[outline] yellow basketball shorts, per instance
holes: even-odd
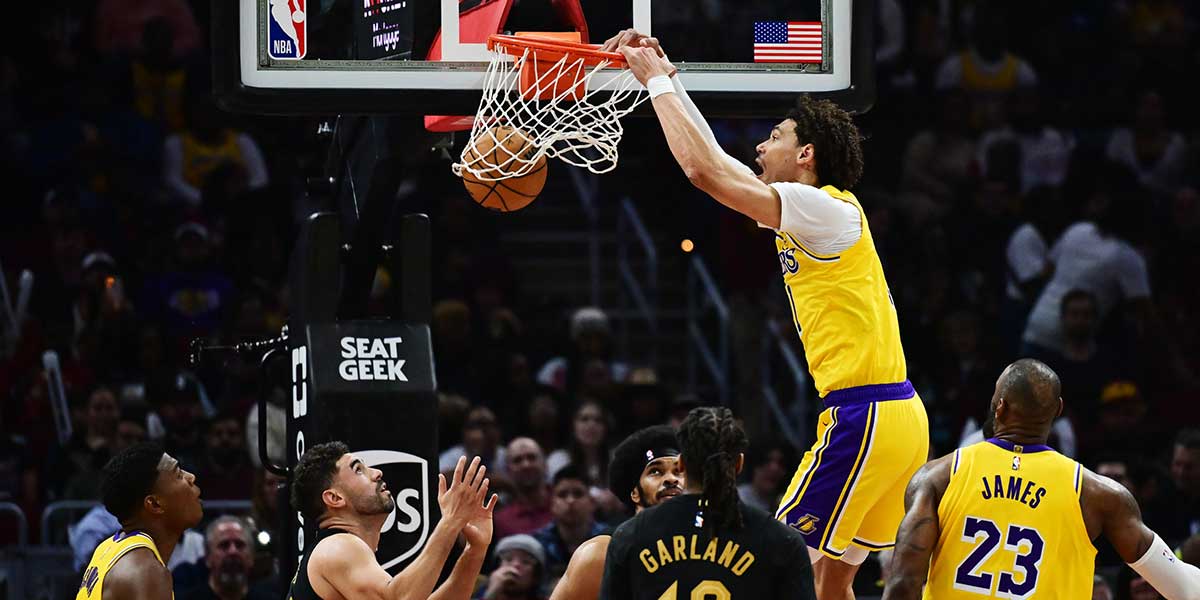
[[[911,476],[927,461],[929,448],[929,426],[923,403],[909,382],[864,386],[831,392],[823,399],[827,408],[820,414],[815,443],[804,455],[774,517],[803,533],[809,547],[835,559],[840,559],[852,544],[872,552],[894,546],[897,530],[904,514],[904,493]]]

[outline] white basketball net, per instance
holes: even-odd
[[[481,181],[493,181],[522,176],[532,171],[543,157],[554,157],[597,174],[605,173],[615,168],[618,161],[618,144],[624,132],[620,120],[648,97],[645,89],[627,69],[604,69],[611,63],[603,61],[590,67],[584,57],[566,54],[556,62],[533,60],[537,51],[529,48],[511,49],[495,46],[486,76],[481,101],[467,145],[452,171],[461,177],[465,170]],[[521,74],[527,60],[535,80],[522,93]],[[573,100],[572,84],[580,81],[586,90],[578,101]],[[505,144],[514,135],[523,143]],[[603,70],[605,77],[595,78]],[[538,99],[549,92],[550,97]]]

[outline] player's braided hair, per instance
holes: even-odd
[[[738,456],[748,448],[747,435],[734,419],[731,410],[723,407],[700,407],[692,410],[681,424],[677,436],[681,449],[682,458],[689,473],[702,473],[704,509],[704,529],[714,537],[719,529],[736,529],[742,526],[741,514],[737,507],[736,466]]]
[[[863,156],[860,133],[849,113],[828,100],[816,100],[806,95],[801,95],[795,108],[789,111],[786,118],[794,121],[797,140],[800,145],[812,143],[816,150],[816,174],[821,185],[830,185],[842,190],[848,190],[857,184],[863,172]]]

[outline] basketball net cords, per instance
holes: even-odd
[[[520,57],[509,55],[500,49],[494,50],[485,78],[482,97],[469,139],[460,157],[460,162],[452,165],[453,172],[459,176],[465,171],[482,181],[494,181],[523,176],[531,172],[543,157],[555,158],[600,175],[616,168],[618,160],[618,143],[624,133],[620,119],[648,98],[648,93],[627,68],[616,71],[611,79],[592,89],[593,78],[611,63],[605,60],[589,68],[584,63],[584,58],[567,54],[542,72],[536,70],[544,64],[534,61],[535,81],[524,97],[519,87],[521,69],[526,60],[533,60],[533,49],[526,48]],[[573,89],[582,81],[587,91],[577,102],[571,99]],[[552,98],[538,99],[541,94],[556,85],[560,86]],[[524,138],[511,149],[504,143],[515,136]],[[487,152],[480,152],[477,147],[485,140],[492,142]],[[502,138],[497,137],[497,126],[509,126]],[[608,98],[601,100],[597,94],[608,94]]]

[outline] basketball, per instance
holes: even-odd
[[[544,187],[547,173],[547,164],[545,156],[539,157],[533,168],[525,175],[492,181],[486,179],[498,176],[505,170],[515,170],[519,166],[517,161],[525,160],[534,153],[535,148],[530,140],[521,130],[503,125],[492,128],[479,135],[469,147],[464,156],[464,165],[501,165],[484,171],[484,180],[465,169],[461,172],[464,185],[476,203],[490,209],[503,212],[520,210],[533,201]],[[481,156],[487,160],[480,161]]]

